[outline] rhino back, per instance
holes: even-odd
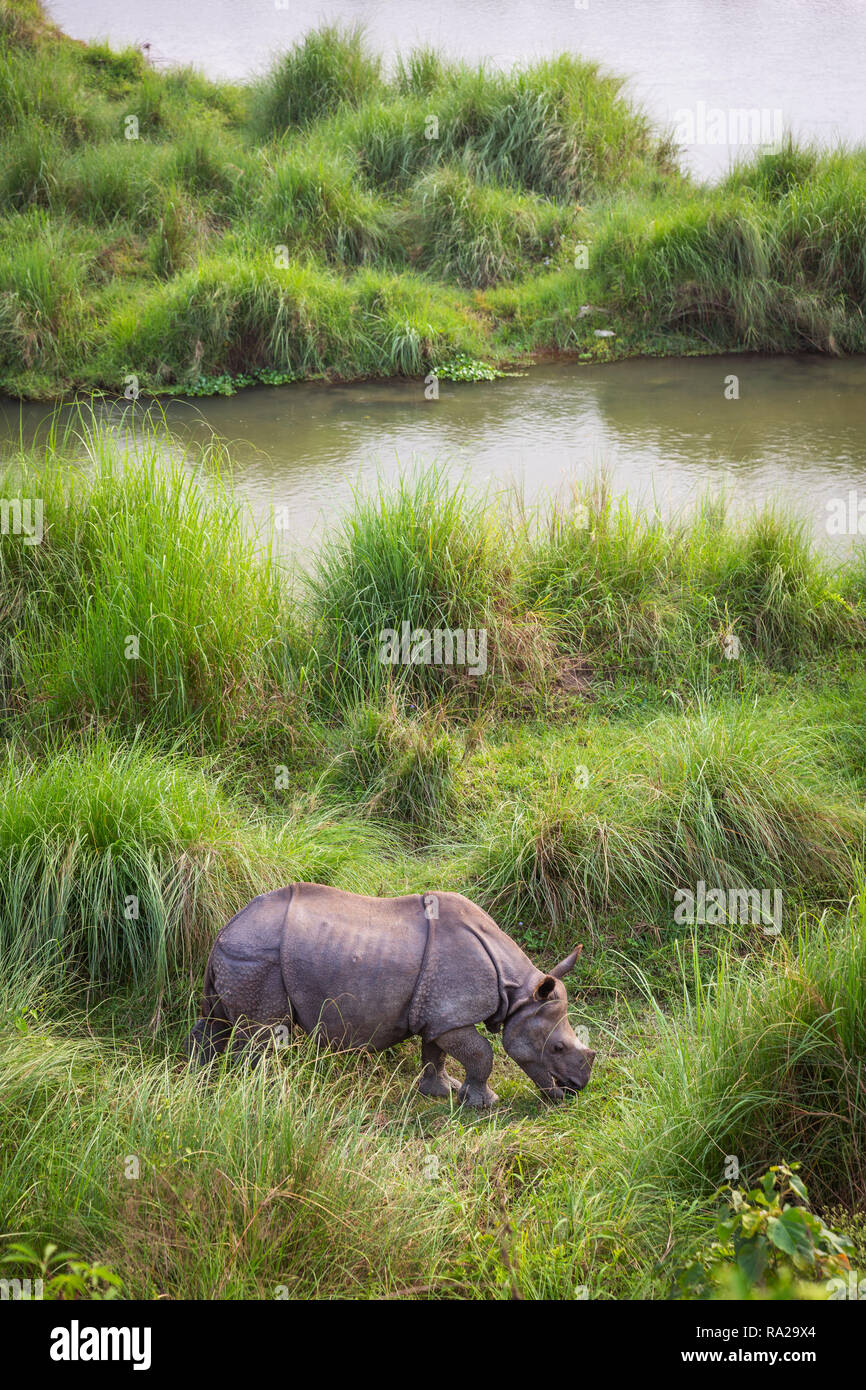
[[[282,973],[295,1018],[306,1031],[320,1030],[329,1040],[349,1046],[387,1047],[409,1036],[409,1010],[424,956],[428,927],[421,900],[417,895],[388,899],[367,897],[316,884],[295,884],[281,945]]]

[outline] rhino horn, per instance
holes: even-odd
[[[561,980],[573,970],[582,951],[582,944],[577,946],[573,952],[566,957],[548,973],[554,977]]]

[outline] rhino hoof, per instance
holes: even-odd
[[[497,1104],[500,1097],[486,1085],[479,1085],[466,1082],[459,1089],[458,1097],[460,1102],[471,1107],[483,1109],[490,1108]]]
[[[419,1093],[429,1098],[447,1098],[454,1092],[460,1090],[460,1083],[454,1078],[444,1072],[433,1076],[423,1076],[418,1085]]]

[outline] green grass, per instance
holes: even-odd
[[[154,72],[138,52],[69,42],[32,6],[3,7],[0,51],[0,386],[13,394],[45,399],[74,387],[120,393],[130,372],[145,390],[207,392],[218,381],[246,381],[258,371],[312,377],[419,376],[462,355],[501,368],[556,350],[599,361],[623,355],[742,350],[848,353],[864,351],[863,151],[789,145],[736,168],[719,186],[701,186],[681,173],[670,140],[624,97],[621,79],[572,54],[503,71],[447,61],[431,49],[404,53],[390,75],[358,29],[320,28],[276,60],[271,71],[245,87],[211,82],[191,69]],[[578,313],[587,302],[605,310],[603,320]],[[617,336],[598,340],[593,331],[602,320]],[[138,139],[126,139],[131,115],[138,121]]]
[[[415,223],[413,230],[418,246],[418,264],[440,279],[479,289],[526,273],[533,265],[550,259],[560,244],[564,229],[573,220],[570,210],[525,194],[517,195],[494,184],[480,183],[460,171],[446,166],[422,178],[413,186],[410,215]]]
[[[614,707],[636,689],[687,708],[713,690],[742,700],[812,662],[856,658],[864,642],[864,562],[860,552],[835,565],[813,546],[803,526],[772,505],[735,524],[710,500],[664,526],[658,517],[635,512],[597,483],[567,503],[528,512],[478,496],[433,467],[363,493],[306,569],[292,579],[282,569],[268,529],[259,529],[232,490],[230,460],[219,446],[184,456],[153,414],[134,446],[122,446],[99,418],[83,408],[63,432],[50,422],[42,444],[8,465],[2,486],[5,499],[41,499],[48,544],[32,546],[11,535],[0,549],[0,595],[13,623],[0,638],[4,706],[30,730],[61,731],[110,717],[123,730],[181,731],[194,747],[230,743],[230,730],[267,710],[289,719],[299,707],[325,714],[367,703],[434,709],[563,714],[570,671],[582,672],[583,692]],[[403,624],[412,632],[463,631],[467,636],[467,661],[403,661]],[[487,634],[483,668],[471,674],[470,632]],[[213,299],[201,312],[220,313]]]
[[[496,626],[494,596],[505,561],[501,536],[492,514],[463,488],[453,488],[443,474],[434,470],[400,482],[394,491],[361,496],[342,528],[326,540],[309,582],[314,639],[323,683],[340,701],[388,689],[433,694],[455,684],[467,689],[466,671],[456,666],[383,662],[383,634],[389,629],[402,635],[404,622],[415,629],[488,629]],[[495,652],[489,652],[488,663],[495,664]]]
[[[44,538],[32,547],[13,531],[0,537],[0,1233],[40,1252],[49,1241],[117,1274],[126,1296],[509,1298],[665,1298],[676,1268],[707,1238],[724,1155],[736,1154],[748,1180],[776,1160],[799,1161],[813,1197],[846,1227],[866,1196],[862,1078],[866,901],[862,888],[866,754],[862,554],[834,569],[779,508],[731,525],[711,502],[666,526],[595,487],[561,510],[511,510],[427,470],[364,494],[302,572],[288,575],[234,494],[225,454],[181,455],[155,415],[132,447],[83,410],[65,432],[50,422],[41,444],[11,462],[0,496],[43,501]],[[377,895],[456,890],[487,906],[542,967],[583,944],[570,989],[573,1024],[587,1028],[599,1059],[590,1085],[575,1102],[550,1110],[496,1043],[494,1083],[504,1103],[492,1116],[462,1116],[416,1095],[417,1043],[378,1056],[326,1055],[302,1037],[250,1068],[195,1077],[182,1070],[182,1043],[197,1010],[201,971],[215,932],[255,894],[301,878]],[[381,628],[410,625],[489,628],[489,669],[481,680],[456,667],[386,666],[378,659]],[[707,886],[782,891],[782,935],[743,922],[677,923],[676,892]],[[723,639],[740,635],[740,656],[728,661]]]
[[[846,920],[806,924],[780,942],[764,965],[720,955],[715,974],[686,997],[679,1017],[653,1011],[659,1041],[652,1073],[640,1072],[641,1142],[636,1145],[637,1127],[626,1113],[624,1149],[636,1155],[635,1170],[688,1193],[701,1183],[719,1183],[725,1154],[738,1154],[748,1182],[779,1152],[808,1154],[812,1197],[857,1209],[866,1195],[862,1150],[864,1107],[862,1086],[866,931],[866,897],[861,886]]]
[[[182,458],[167,462],[158,431],[148,437],[137,455],[122,462],[111,450],[108,434],[98,428],[84,431],[76,443],[83,459],[71,473],[56,460],[51,436],[42,468],[26,468],[5,492],[41,498],[49,528],[49,544],[31,549],[4,544],[0,557],[0,583],[18,623],[17,635],[3,638],[4,678],[14,680],[11,702],[36,705],[47,727],[76,726],[82,718],[109,717],[132,729],[143,719],[173,727],[192,725],[217,737],[221,728],[262,697],[285,667],[292,626],[271,548],[261,545],[237,502],[219,478],[220,455],[208,454],[208,478],[185,472]]]
[[[375,882],[375,870],[362,860],[373,849],[381,853],[388,841],[372,828],[291,808],[276,822],[246,810],[226,786],[226,776],[190,762],[178,748],[166,756],[136,742],[125,746],[99,736],[83,745],[66,743],[37,765],[20,752],[8,751],[0,784],[0,859],[4,862],[0,898],[0,951],[5,961],[34,960],[59,987],[79,979],[114,987],[131,978],[144,987],[162,986],[185,969],[198,969],[218,929],[255,894],[297,879],[332,880],[357,891]]]
[[[336,26],[324,26],[297,44],[276,63],[255,94],[254,121],[263,136],[279,134],[296,127],[306,127],[342,107],[356,107],[381,91],[380,61],[367,53],[360,25],[343,30]]]

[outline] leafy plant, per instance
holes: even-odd
[[[834,1233],[809,1207],[807,1188],[798,1174],[799,1163],[773,1165],[748,1192],[728,1183],[717,1191],[717,1198],[727,1197],[731,1214],[716,1224],[714,1241],[677,1273],[672,1296],[682,1299],[736,1299],[740,1300],[801,1298],[820,1295],[819,1282],[847,1272],[852,1242],[845,1236]]]
[[[458,353],[453,355],[445,362],[435,368],[435,373],[439,379],[451,381],[492,381],[506,374],[483,361],[471,358],[466,353]]]
[[[106,1301],[119,1298],[123,1289],[122,1280],[107,1267],[99,1264],[91,1265],[71,1252],[59,1252],[56,1244],[48,1243],[40,1254],[27,1244],[14,1242],[7,1247],[9,1252],[0,1259],[0,1263],[37,1270],[37,1278],[42,1281],[42,1299],[63,1301],[84,1299]]]

